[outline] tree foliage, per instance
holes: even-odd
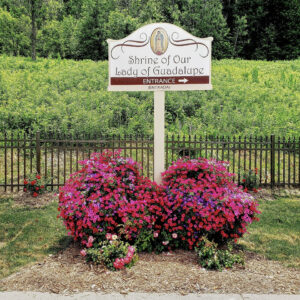
[[[236,1],[235,12],[236,15],[245,16],[248,23],[248,36],[251,41],[244,46],[242,53],[242,57],[253,59],[265,59],[269,60],[280,59],[293,59],[299,57],[300,53],[300,26],[299,22],[300,16],[300,2],[297,0],[285,1],[287,0],[275,0],[271,1],[257,0],[249,1],[245,0]]]
[[[0,0],[0,31],[0,54],[32,56],[68,58],[102,60],[107,58],[107,38],[116,39],[123,38],[131,32],[142,25],[154,22],[165,22],[174,24],[182,27],[196,36],[203,37],[214,36],[213,58],[241,57],[239,58],[272,60],[277,59],[294,59],[300,56],[300,2],[296,0],[275,0],[271,1],[257,0],[250,1],[244,0],[121,0]]]
[[[193,35],[202,37],[207,36],[211,36],[214,38],[213,51],[213,56],[216,58],[225,58],[230,56],[231,52],[231,47],[229,39],[229,29],[226,23],[226,21],[222,13],[222,6],[220,0],[203,1],[193,0],[189,0],[184,7],[181,22],[184,26],[186,30],[192,33]]]
[[[18,19],[5,9],[0,8],[0,53],[6,53],[10,55],[25,55],[25,56],[29,54],[29,49],[30,41],[29,37],[30,27],[30,20],[27,16],[23,15]]]

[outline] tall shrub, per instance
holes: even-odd
[[[257,203],[250,194],[243,192],[242,188],[233,183],[231,179],[233,175],[227,171],[228,164],[211,159],[198,158],[200,159],[181,159],[173,164],[163,174],[163,183],[165,191],[165,197],[152,199],[153,202],[150,207],[151,212],[156,218],[156,222],[154,228],[159,249],[163,248],[160,244],[166,247],[177,248],[186,248],[190,249],[194,248],[204,235],[219,244],[224,244],[231,240],[240,238],[246,231],[246,226],[256,220],[257,208]]]
[[[94,153],[91,158],[82,162],[83,168],[72,175],[63,188],[61,188],[59,198],[59,207],[60,215],[64,220],[65,225],[75,240],[79,239],[83,245],[87,245],[89,236],[93,236],[93,241],[104,240],[107,233],[117,234],[124,239],[133,242],[137,239],[142,230],[151,229],[153,221],[153,216],[149,215],[147,207],[148,200],[156,197],[157,187],[148,178],[144,178],[140,173],[140,166],[130,158],[122,158],[119,153],[105,152],[103,153]]]

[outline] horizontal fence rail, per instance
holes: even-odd
[[[49,185],[53,189],[63,185],[70,175],[81,168],[79,162],[90,157],[91,153],[109,150],[115,152],[120,149],[122,156],[130,157],[140,163],[143,169],[143,175],[153,179],[153,154],[154,150],[153,137],[147,136],[110,136],[106,135],[92,136],[69,136],[57,134],[42,134],[38,132],[34,135],[24,134],[25,135],[0,133],[0,187],[5,191],[13,191],[22,189],[24,179],[30,175],[38,173],[48,179]],[[222,137],[178,136],[166,136],[166,156],[165,167],[170,166],[172,162],[182,157],[196,158],[201,157],[212,158],[230,162],[228,170],[235,174],[234,181],[240,184],[243,172],[257,169],[258,180],[261,186],[279,186],[300,187],[300,139],[269,136],[271,137]]]

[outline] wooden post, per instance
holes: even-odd
[[[164,123],[165,101],[165,91],[155,91],[154,94],[154,181],[159,184],[162,183],[161,174],[164,170],[165,158],[165,136]]]

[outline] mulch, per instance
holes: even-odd
[[[267,260],[260,256],[252,253],[246,253],[245,266],[235,266],[231,269],[220,271],[208,271],[200,267],[197,263],[197,258],[194,252],[179,250],[161,254],[143,253],[139,254],[139,261],[132,268],[119,271],[110,271],[101,265],[94,265],[86,263],[79,253],[80,247],[73,243],[69,248],[62,252],[48,257],[41,261],[23,269],[16,273],[0,281],[0,288],[7,291],[31,291],[70,294],[89,291],[109,293],[116,292],[126,294],[132,292],[159,293],[177,293],[181,294],[196,293],[225,293],[300,294],[300,270],[287,268],[278,262]]]
[[[119,271],[110,271],[101,265],[95,265],[86,263],[83,257],[79,254],[80,248],[78,244],[72,243],[68,248],[56,255],[50,255],[43,260],[23,268],[19,271],[0,281],[0,290],[13,291],[30,291],[66,294],[75,294],[81,292],[100,292],[109,293],[116,292],[126,294],[132,292],[159,293],[177,293],[181,294],[198,293],[238,293],[273,294],[300,294],[300,270],[286,267],[279,262],[268,260],[261,256],[250,252],[245,252],[245,266],[235,266],[231,269],[226,269],[221,272],[217,271],[208,271],[200,267],[197,263],[197,258],[195,252],[179,250],[160,254],[146,253],[139,254],[139,261],[132,268]],[[30,200],[20,200],[15,205],[30,205]],[[51,202],[48,196],[47,204],[58,199],[53,196]]]

